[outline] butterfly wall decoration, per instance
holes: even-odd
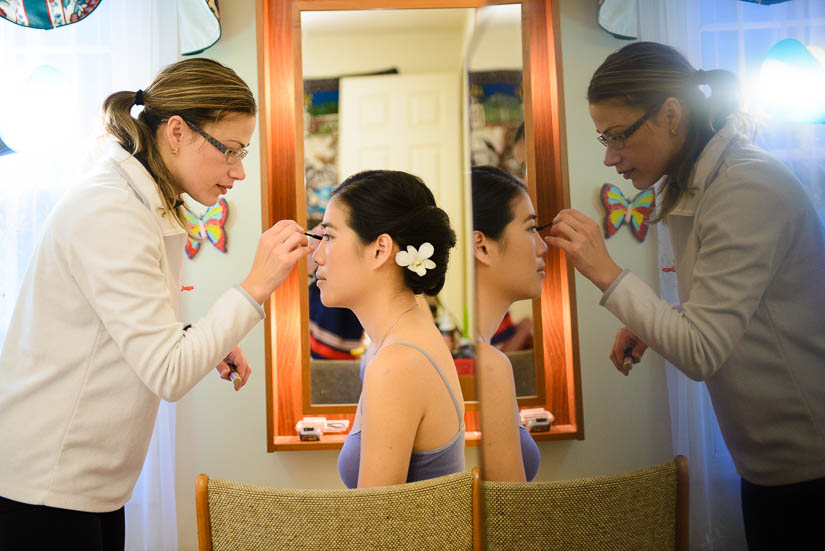
[[[208,208],[203,216],[198,216],[185,209],[184,213],[188,234],[185,248],[187,256],[190,260],[199,252],[201,245],[204,241],[210,241],[219,251],[227,253],[227,234],[224,226],[229,214],[228,204],[224,198],[220,198],[216,204]]]
[[[617,186],[606,183],[602,186],[600,195],[601,201],[606,211],[604,222],[605,237],[608,238],[615,234],[622,225],[626,223],[634,237],[640,242],[644,241],[646,235],[649,228],[649,219],[655,203],[655,192],[652,187],[637,194],[632,200],[628,200]]]

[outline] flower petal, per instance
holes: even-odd
[[[434,248],[432,244],[428,242],[424,242],[419,248],[418,253],[421,258],[426,259],[432,256],[434,252]]]
[[[423,263],[424,267],[427,269],[433,269],[437,266],[436,265],[432,260],[426,259],[425,259]]]
[[[418,252],[414,246],[408,244],[407,249],[407,253],[412,257],[418,256]]]
[[[426,269],[423,265],[419,265],[414,271],[416,272],[418,276],[422,277],[426,275]]]
[[[401,266],[409,266],[413,261],[410,254],[406,251],[400,251],[396,254],[395,259],[396,263]]]

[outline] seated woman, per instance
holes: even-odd
[[[472,168],[473,244],[476,270],[479,340],[477,347],[477,372],[480,377],[480,400],[482,408],[483,479],[500,481],[530,481],[535,477],[540,460],[538,447],[525,427],[520,423],[512,365],[506,355],[490,343],[512,302],[537,298],[541,293],[545,262],[543,258],[548,248],[537,232],[535,211],[524,184],[505,172],[490,166]]]
[[[445,212],[436,207],[432,192],[415,176],[395,171],[367,171],[351,176],[334,190],[323,219],[324,237],[314,254],[317,282],[324,306],[348,308],[354,312],[372,341],[362,364],[362,392],[352,429],[339,455],[338,468],[347,488],[391,485],[432,478],[464,470],[464,403],[453,359],[427,308],[419,305],[416,294],[436,295],[444,285],[450,249],[455,245],[455,236]]]

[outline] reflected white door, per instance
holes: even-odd
[[[457,247],[452,251],[445,286],[439,297],[461,325],[464,315],[464,306],[466,302],[462,229],[464,225],[463,198],[461,115],[459,96],[461,81],[455,73],[412,74],[341,78],[339,92],[339,173],[342,179],[362,170],[377,169],[401,170],[419,176],[433,193],[438,206],[447,212],[458,239]]]

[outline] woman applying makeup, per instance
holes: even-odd
[[[144,463],[160,400],[177,401],[215,368],[227,379],[231,370],[225,358],[235,364],[243,387],[251,370],[238,344],[264,316],[261,304],[284,281],[296,263],[310,252],[303,230],[294,221],[281,221],[261,235],[250,272],[242,282],[223,292],[206,315],[186,326],[180,319],[181,272],[186,238],[181,196],[185,193],[199,204],[209,207],[246,175],[242,162],[255,127],[256,101],[246,84],[230,69],[212,60],[192,58],[165,67],[146,90],[115,92],[103,102],[105,134],[94,170],[85,176],[55,205],[27,270],[0,358],[0,549],[124,549],[124,509]],[[144,107],[136,119],[130,113],[135,105]]]
[[[473,243],[476,271],[479,337],[477,345],[477,363],[480,380],[480,401],[483,405],[482,418],[483,479],[494,481],[530,481],[535,477],[540,461],[539,449],[519,418],[512,364],[507,356],[491,344],[492,337],[513,302],[540,297],[547,247],[537,231],[535,211],[524,184],[503,171],[489,166],[472,168]]]
[[[578,211],[564,210],[556,217],[547,242],[562,249],[575,267],[604,293],[600,303],[626,325],[617,335],[609,358],[625,375],[624,350],[630,349],[636,362],[649,346],[691,378],[706,383],[722,433],[740,477],[746,536],[750,549],[800,549],[815,541],[823,541],[818,523],[825,513],[825,272],[825,232],[820,219],[798,181],[783,164],[751,144],[737,129],[735,77],[725,71],[696,71],[678,51],[664,45],[643,42],[631,44],[608,57],[593,75],[588,91],[590,113],[606,151],[604,161],[640,189],[648,189],[662,178],[660,217],[670,230],[681,307],[672,307],[630,271],[619,267],[608,254],[599,225]],[[713,93],[706,98],[698,86],[708,85]]]
[[[367,171],[351,176],[333,191],[322,222],[324,235],[313,256],[322,301],[326,307],[344,307],[353,311],[373,342],[362,364],[362,392],[352,429],[339,455],[338,466],[343,483],[349,488],[392,485],[438,477],[464,470],[464,402],[453,358],[427,307],[419,305],[418,294],[437,295],[444,285],[450,250],[455,244],[455,236],[445,212],[437,207],[431,191],[415,176],[397,171]]]

